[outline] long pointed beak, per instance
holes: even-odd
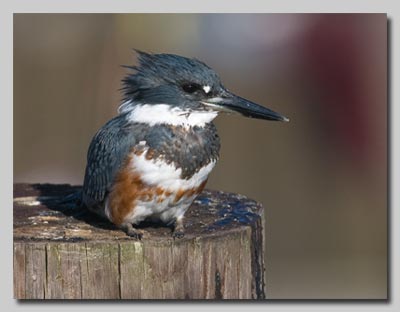
[[[240,97],[228,91],[226,91],[219,96],[212,98],[206,99],[208,100],[201,102],[213,110],[238,113],[246,117],[268,120],[277,121],[281,121],[288,122],[289,120],[288,118],[282,115],[267,108],[262,106]]]

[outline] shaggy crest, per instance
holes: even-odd
[[[218,84],[221,82],[218,76],[212,69],[202,62],[196,59],[170,54],[152,54],[135,50],[138,55],[139,64],[136,66],[122,66],[133,71],[122,80],[123,84],[124,100],[129,100],[140,101],[146,94],[146,90],[153,89],[165,85],[183,85],[186,83],[195,83],[201,85],[207,85],[211,80]],[[162,89],[158,89],[158,93],[161,99],[165,99],[168,94],[163,94]]]

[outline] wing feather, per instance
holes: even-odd
[[[112,185],[114,178],[118,172],[129,152],[135,144],[141,140],[145,132],[139,124],[130,124],[127,120],[124,115],[119,115],[105,124],[96,134],[92,140],[88,150],[87,159],[87,163],[83,187],[83,202],[89,207],[101,204],[105,199]]]

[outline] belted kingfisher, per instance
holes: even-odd
[[[196,197],[202,192],[207,180],[219,157],[220,142],[216,128],[212,122],[220,112],[235,112],[247,117],[288,122],[287,118],[271,110],[235,95],[223,86],[218,75],[209,66],[198,60],[171,54],[152,54],[138,51],[139,66],[123,66],[134,71],[123,78],[124,99],[118,110],[118,115],[106,123],[94,136],[89,147],[82,196],[83,204],[90,210],[109,220],[132,237],[140,239],[143,235],[134,227],[144,220],[157,221],[174,226],[173,237],[179,238],[184,236],[183,216]]]

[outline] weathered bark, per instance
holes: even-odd
[[[170,228],[152,224],[144,224],[141,229],[144,235],[141,241],[134,240],[108,222],[100,219],[85,210],[67,202],[61,203],[60,199],[65,195],[80,190],[79,186],[39,184],[15,184],[14,189],[14,297],[18,299],[199,299],[261,299],[265,297],[264,284],[262,205],[241,195],[207,190],[201,194],[186,214],[185,238],[173,240]]]

